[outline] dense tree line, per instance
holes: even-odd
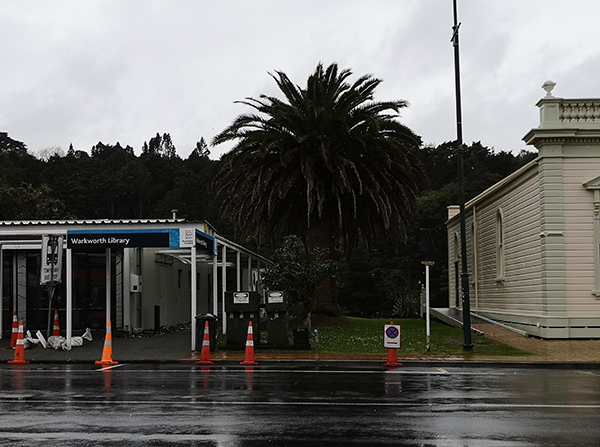
[[[391,310],[400,315],[414,314],[418,312],[419,296],[424,279],[424,267],[421,263],[421,229],[433,229],[435,263],[430,272],[431,303],[433,307],[448,307],[448,259],[447,234],[445,224],[447,220],[447,205],[459,205],[457,180],[458,156],[455,142],[447,142],[437,146],[425,146],[420,148],[417,155],[423,164],[429,181],[429,189],[421,194],[418,199],[419,208],[405,242],[395,246],[383,243],[376,244],[369,252],[358,250],[342,267],[338,280],[340,302],[348,314],[364,316],[388,316]],[[495,151],[478,142],[464,147],[465,197],[469,200],[536,157],[533,152],[523,151],[517,155],[502,151]]]
[[[0,132],[0,220],[123,218],[170,218],[172,209],[178,209],[178,216],[192,220],[207,220],[227,237],[234,237],[232,221],[219,215],[219,200],[215,194],[214,180],[224,161],[210,160],[208,145],[202,138],[188,158],[180,159],[168,133],[152,137],[142,146],[140,155],[136,155],[132,147],[99,142],[87,152],[69,147],[67,152],[56,150],[44,160],[31,154],[24,143],[10,138],[6,132]],[[431,271],[432,305],[445,306],[448,300],[446,231],[447,205],[458,204],[458,190],[456,182],[457,152],[452,141],[437,146],[426,146],[412,149],[423,165],[429,181],[429,188],[418,196],[419,212],[411,222],[406,241],[398,244],[385,243],[378,239],[372,240],[369,251],[363,243],[342,260],[337,276],[338,301],[343,313],[359,316],[406,314],[413,312],[423,279],[420,245],[420,228],[435,229],[436,264]],[[464,148],[466,199],[473,197],[535,157],[530,151],[517,154],[494,151],[478,142]],[[278,245],[259,246],[251,234],[243,243],[269,256]]]
[[[210,159],[206,142],[202,138],[186,160],[179,157],[168,133],[152,137],[142,148],[141,154],[137,156],[129,145],[98,143],[87,152],[70,147],[64,156],[59,150],[45,160],[41,160],[28,152],[26,145],[10,138],[5,132],[0,137],[0,220],[25,219],[89,219],[104,218],[119,219],[142,218],[170,218],[172,209],[177,209],[179,217],[195,220],[206,220],[217,226],[219,221],[211,184],[219,167],[219,162]]]

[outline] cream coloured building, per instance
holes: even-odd
[[[565,99],[552,96],[553,83],[545,82],[544,87],[547,93],[537,104],[540,110],[540,126],[528,132],[523,139],[538,150],[537,158],[465,204],[471,311],[532,335],[544,338],[600,338],[600,99]],[[448,223],[450,307],[460,307],[460,232],[458,207],[450,206]]]

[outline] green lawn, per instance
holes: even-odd
[[[472,355],[525,356],[531,354],[478,335],[472,334],[472,340],[474,347],[473,353],[465,353],[463,349],[463,331],[440,323],[436,321],[431,321],[431,341],[430,352],[426,351],[426,329],[424,320],[416,319],[400,319],[393,322],[401,326],[401,347],[397,354],[445,355]],[[368,319],[348,317],[344,317],[336,320],[334,324],[329,323],[320,325],[314,325],[312,329],[317,329],[319,338],[319,352],[324,353],[351,354],[384,354],[388,351],[383,346],[383,326],[391,321],[387,319]]]
[[[464,352],[463,347],[463,331],[435,321],[431,321],[431,339],[430,352],[426,348],[426,325],[425,320],[417,319],[396,319],[393,324],[401,325],[401,347],[397,352],[399,356],[405,355],[426,356],[451,356],[455,355],[466,356],[527,356],[532,354],[472,333],[473,352]],[[350,317],[323,319],[313,323],[312,330],[317,330],[319,339],[319,353],[328,354],[377,354],[386,355],[387,351],[383,346],[383,326],[390,323],[390,319],[370,319]],[[263,347],[267,342],[267,331],[264,327],[260,332],[260,339]],[[226,349],[226,336],[221,336],[217,345],[219,349]],[[311,332],[309,339],[314,350],[314,337]],[[293,331],[290,327],[290,344],[293,340]]]

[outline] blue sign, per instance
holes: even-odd
[[[198,250],[206,253],[212,256],[214,255],[215,245],[214,238],[211,236],[196,229],[195,243]]]
[[[160,229],[158,230],[77,230],[67,231],[67,248],[84,250],[114,248],[155,247],[179,247],[179,229]]]

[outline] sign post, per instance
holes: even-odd
[[[422,264],[425,265],[426,311],[426,347],[427,351],[430,351],[430,295],[429,274],[429,270],[431,266],[435,265],[434,257],[434,253],[433,230],[429,229],[421,229],[421,238]]]
[[[430,351],[430,297],[429,274],[429,270],[433,263],[423,262],[425,266],[426,272],[426,347],[427,351]]]
[[[387,367],[391,367],[404,366],[397,361],[397,354],[396,350],[401,348],[401,325],[394,325],[392,321],[389,325],[384,325],[384,348],[388,349],[388,353],[387,362],[382,365]]]
[[[53,298],[57,284],[61,282],[62,274],[63,236],[51,235],[44,235],[42,238],[42,251],[41,262],[40,285],[46,285],[48,289],[49,302],[48,305],[48,317],[47,336],[49,338],[52,319],[52,304]]]

